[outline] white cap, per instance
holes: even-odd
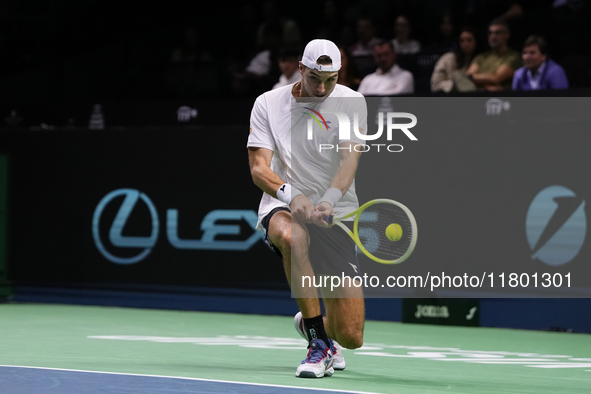
[[[309,42],[304,49],[302,60],[302,64],[307,67],[321,71],[333,72],[341,70],[341,56],[339,48],[331,41],[323,39],[316,39]],[[317,59],[324,55],[329,56],[332,60],[332,65],[323,65],[317,64]]]

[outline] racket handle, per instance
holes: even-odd
[[[323,219],[330,225],[334,224],[333,223],[333,221],[334,215],[331,215]],[[311,212],[314,213],[314,211]]]

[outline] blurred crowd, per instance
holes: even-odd
[[[298,62],[305,44],[316,37],[330,39],[341,48],[343,67],[339,73],[339,82],[368,95],[385,95],[439,92],[579,88],[590,88],[591,49],[591,0],[321,0],[305,3],[270,0],[248,0],[212,3],[207,8],[200,2],[172,2],[166,6],[145,4],[138,8],[131,3],[102,0],[86,3],[73,0],[29,0],[39,6],[35,14],[15,0],[0,1],[0,49],[4,60],[0,67],[0,77],[10,77],[28,69],[46,67],[35,77],[21,77],[26,80],[54,78],[56,86],[66,85],[73,98],[90,91],[120,97],[251,97],[299,79]]]
[[[371,0],[360,3],[325,0],[312,7],[306,25],[289,17],[289,9],[284,2],[264,1],[260,10],[265,19],[247,36],[241,37],[239,45],[230,48],[226,60],[232,80],[231,90],[234,95],[253,95],[299,80],[298,60],[300,52],[307,41],[314,38],[328,38],[340,46],[343,64],[338,81],[366,95],[390,95],[431,92],[563,89],[571,87],[590,87],[591,55],[591,2],[584,0],[435,0],[390,1]],[[256,14],[249,5],[244,5],[243,16]],[[252,21],[244,21],[244,26],[253,25]]]

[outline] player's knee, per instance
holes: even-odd
[[[356,330],[350,329],[339,333],[338,340],[337,340],[340,345],[348,349],[355,349],[360,348],[363,344],[363,332],[360,330]]]
[[[301,243],[303,238],[305,234],[302,235],[299,231],[290,227],[285,227],[278,232],[275,236],[272,241],[275,246],[279,248],[283,255],[287,255],[291,254],[292,249],[298,247]]]
[[[284,228],[275,238],[273,241],[274,245],[279,248],[280,252],[284,255],[290,255],[291,253],[292,238],[291,233],[291,228]]]

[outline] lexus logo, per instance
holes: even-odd
[[[131,264],[139,262],[148,256],[158,240],[159,232],[159,221],[156,208],[147,195],[135,189],[118,189],[108,194],[101,199],[94,212],[92,224],[92,234],[98,250],[109,261],[119,264]],[[263,239],[263,234],[256,230],[258,215],[252,210],[212,210],[204,216],[201,222],[200,228],[203,233],[200,239],[183,239],[179,237],[178,229],[179,213],[177,209],[166,209],[166,237],[170,245],[176,249],[188,250],[247,251],[256,243]],[[101,218],[106,206],[116,198],[121,196],[125,197],[110,227],[108,239],[112,246],[120,248],[144,248],[140,253],[132,257],[118,257],[106,249],[100,235]],[[140,200],[142,204],[146,205],[150,213],[151,221],[150,237],[123,236],[122,233],[131,214]],[[240,224],[246,222],[251,230],[243,231]]]
[[[141,261],[150,253],[158,238],[159,226],[159,222],[156,208],[148,196],[134,189],[120,189],[107,194],[99,203],[94,211],[92,227],[93,238],[98,249],[103,256],[114,263],[123,264],[132,264]],[[132,257],[117,257],[106,250],[100,238],[99,232],[101,215],[106,205],[118,196],[126,196],[111,226],[109,233],[109,239],[112,245],[119,247],[136,248],[144,248],[144,250],[137,255]],[[144,204],[146,204],[150,212],[152,223],[151,235],[148,237],[139,237],[123,236],[122,231],[130,215],[140,198]]]

